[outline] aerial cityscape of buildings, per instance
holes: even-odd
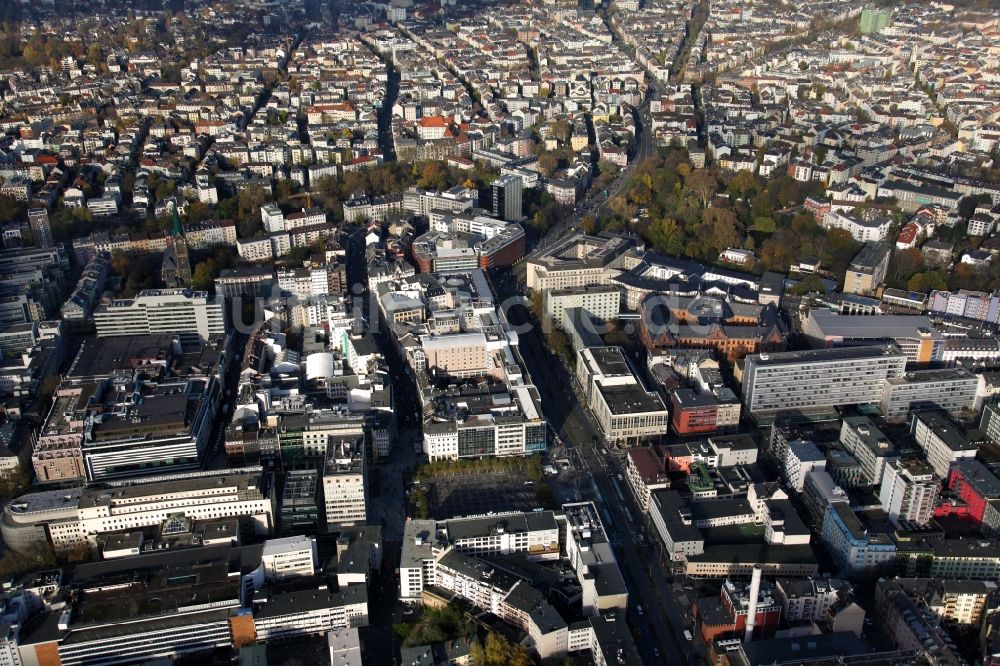
[[[1000,665],[1000,14],[991,0],[778,3],[762,0],[102,0],[86,3],[0,2],[0,666],[101,666],[150,664],[496,666],[537,664],[779,666]]]

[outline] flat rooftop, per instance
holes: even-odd
[[[979,495],[987,499],[1000,498],[1000,479],[981,462],[974,458],[961,458],[952,463],[952,469],[960,472],[968,484],[972,486]]]
[[[598,384],[598,389],[613,415],[620,415],[656,412],[666,412],[666,408],[658,394],[654,393],[648,393],[640,386],[636,384],[617,386],[605,386]]]
[[[823,309],[813,309],[809,314],[809,321],[817,326],[822,334],[829,338],[859,339],[924,338],[935,340],[943,339],[943,335],[934,326],[928,317],[921,315],[891,314],[881,315],[847,315]]]
[[[592,357],[595,365],[594,370],[602,375],[607,377],[614,376],[625,376],[632,375],[631,369],[620,347],[608,346],[603,347],[598,347],[588,348],[587,351]]]
[[[978,383],[978,377],[966,368],[960,367],[950,368],[917,370],[909,371],[898,377],[888,378],[888,382],[893,385],[918,384],[937,382],[968,382],[974,384]]]
[[[781,352],[762,354],[755,354],[747,356],[747,362],[759,367],[799,364],[837,362],[866,359],[891,358],[906,359],[905,355],[894,343],[885,345],[878,345]]]

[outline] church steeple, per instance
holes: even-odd
[[[172,205],[172,237],[175,239],[179,237],[183,237],[184,235],[183,227],[177,210],[176,201]]]
[[[192,279],[192,273],[189,252],[183,228],[175,201],[172,206],[172,225],[171,238],[165,251],[161,271],[161,277],[166,287],[177,287],[190,286]]]

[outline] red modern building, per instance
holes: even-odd
[[[750,581],[725,580],[719,599],[711,598],[698,601],[697,613],[702,637],[709,645],[715,638],[729,636],[742,638],[746,628],[750,604]],[[766,580],[762,582],[758,597],[754,627],[754,636],[773,634],[780,624],[782,608],[772,583]]]
[[[950,468],[946,486],[961,500],[968,506],[967,515],[978,524],[982,524],[985,516],[990,508],[991,501],[1000,498],[1000,481],[985,465],[973,458],[963,458],[953,463]]]
[[[673,429],[677,434],[684,435],[713,432],[717,429],[718,415],[718,401],[713,394],[707,392],[697,393],[690,389],[678,389],[671,395],[671,424]]]

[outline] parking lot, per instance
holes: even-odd
[[[455,475],[430,481],[430,504],[431,514],[439,519],[504,511],[530,511],[540,506],[539,501],[536,496],[534,483],[526,484],[524,476],[506,472],[481,472],[465,475]]]

